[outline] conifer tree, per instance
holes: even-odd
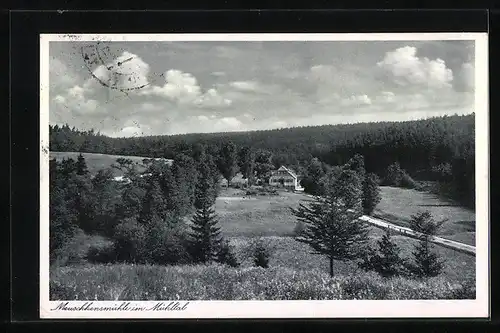
[[[344,176],[333,182],[333,187],[324,197],[316,197],[314,201],[306,205],[301,203],[298,209],[291,209],[299,221],[305,224],[305,229],[296,237],[297,241],[307,244],[312,248],[314,254],[326,255],[330,263],[330,275],[334,276],[333,265],[335,260],[344,261],[356,259],[361,255],[368,240],[368,227],[357,219],[362,215],[359,203],[361,189],[354,188],[360,185],[352,182],[360,179],[353,170],[343,170]]]
[[[443,262],[436,253],[432,251],[432,247],[431,238],[435,236],[442,225],[445,221],[435,222],[428,210],[414,215],[411,217],[410,226],[413,230],[419,233],[419,240],[413,252],[414,263],[409,265],[410,271],[416,276],[422,278],[438,276],[442,271],[443,267]]]
[[[85,175],[89,173],[88,169],[84,156],[80,153],[77,160],[76,165],[76,171],[77,175]]]
[[[363,201],[362,203],[363,207],[363,211],[365,215],[371,215],[378,204],[381,200],[381,197],[379,185],[379,181],[377,175],[373,173],[368,173],[370,174],[366,174],[363,183]]]
[[[366,270],[374,270],[382,276],[385,277],[390,277],[402,274],[404,274],[406,261],[399,256],[400,250],[396,244],[391,239],[391,233],[389,228],[387,228],[386,232],[377,243],[378,247],[375,253],[370,251],[367,256],[359,265],[362,268]]]
[[[197,262],[205,263],[217,260],[221,249],[222,237],[220,233],[220,228],[217,226],[218,222],[214,209],[212,207],[215,201],[212,173],[207,162],[200,163],[198,182],[195,191],[195,199],[194,203],[196,211],[192,219],[190,238],[190,248],[193,259]]]

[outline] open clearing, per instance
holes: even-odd
[[[287,192],[281,192],[277,195],[253,196],[245,196],[245,191],[229,188],[231,189],[224,189],[216,201],[215,207],[223,234],[228,237],[243,236],[287,236],[292,234],[296,224],[296,220],[291,211],[291,207],[296,208],[300,202],[310,201],[310,198],[304,195]]]
[[[475,231],[476,217],[474,211],[444,200],[433,194],[410,189],[405,189],[385,186],[381,188],[382,199],[375,211],[374,216],[405,227],[409,227],[409,221],[412,215],[420,211],[428,210],[437,221],[447,219],[439,233],[440,237],[456,241],[475,246]]]
[[[115,164],[117,159],[122,158],[128,159],[135,163],[136,167],[139,172],[144,171],[144,168],[142,164],[144,159],[148,157],[132,156],[114,155],[91,153],[82,153],[86,161],[88,169],[91,174],[96,174],[99,170],[109,168],[113,171],[114,176],[122,176],[123,174],[121,171],[110,167]],[[76,161],[80,152],[53,152],[52,150],[49,154],[51,160],[54,158],[59,161],[65,158],[71,158]]]
[[[310,249],[307,245],[295,241],[291,236],[297,220],[290,211],[291,206],[295,208],[302,202],[312,200],[306,195],[287,192],[282,192],[276,196],[245,196],[245,191],[234,189],[224,189],[216,202],[216,212],[219,217],[221,229],[225,237],[229,238],[236,251],[238,257],[244,266],[252,266],[250,251],[252,239],[260,237],[271,250],[272,254],[270,261],[270,266],[280,266],[304,270],[316,269],[327,272],[329,263],[323,256],[311,254]],[[466,278],[474,279],[475,273],[475,257],[461,252],[435,245],[435,249],[445,261],[444,275],[451,280],[456,281]],[[400,248],[402,257],[410,257],[417,240],[401,235],[393,235],[393,239]],[[355,274],[360,271],[355,263],[335,262],[335,274]],[[373,245],[382,235],[384,231],[375,227],[370,227],[370,235]],[[457,221],[457,216],[450,216],[450,221]]]

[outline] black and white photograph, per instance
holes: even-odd
[[[141,318],[388,317],[463,317],[488,315],[489,168],[487,34],[477,33],[387,34],[275,34],[41,35],[40,136],[40,315],[46,318]]]

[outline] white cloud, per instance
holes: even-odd
[[[69,69],[67,65],[58,58],[54,57],[50,59],[49,74],[49,82],[52,89],[61,87],[66,88],[73,85],[77,83],[77,77],[73,71]]]
[[[351,95],[350,97],[342,99],[341,101],[341,105],[344,106],[348,106],[355,107],[371,105],[372,103],[371,99],[366,94],[364,95]]]
[[[143,89],[140,93],[141,95],[162,97],[180,105],[192,105],[200,107],[222,107],[231,105],[231,100],[222,97],[218,92],[218,91],[212,88],[204,93],[199,85],[197,80],[192,74],[183,72],[175,69],[170,69],[165,74],[165,79],[166,83],[162,86],[151,86],[147,89]]]
[[[254,91],[258,90],[259,86],[258,86],[257,82],[251,81],[235,81],[230,83],[230,86],[236,89],[244,91]]]
[[[454,86],[457,91],[470,91],[468,92],[474,91],[475,85],[475,71],[474,64],[470,62],[462,64],[460,71],[458,71],[458,75],[455,76],[454,81]]]
[[[226,76],[226,73],[221,71],[216,71],[211,73],[213,76],[220,77]]]
[[[382,91],[379,95],[375,97],[374,102],[379,103],[390,103],[394,102],[396,98],[394,93],[390,91]]]
[[[163,109],[163,106],[156,104],[145,102],[140,105],[140,110],[143,111],[158,111]]]
[[[71,112],[83,115],[87,115],[94,114],[100,112],[99,108],[99,104],[97,100],[93,99],[88,99],[85,95],[85,89],[79,86],[80,85],[76,85],[68,89],[67,89],[64,95],[56,95],[53,99],[57,107],[65,108]]]
[[[398,85],[403,86],[409,86],[414,85],[421,86],[425,86],[429,88],[445,88],[450,87],[453,79],[453,74],[451,69],[447,68],[445,63],[442,59],[430,60],[427,58],[421,58],[417,57],[417,49],[414,47],[406,46],[386,53],[384,59],[376,64]]]

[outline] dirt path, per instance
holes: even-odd
[[[396,231],[401,234],[409,237],[416,238],[421,234],[409,228],[404,227],[400,226],[375,218],[363,215],[360,220],[382,228],[388,228]],[[439,237],[432,237],[431,240],[433,243],[467,253],[475,256],[476,252],[476,248],[473,246]]]

